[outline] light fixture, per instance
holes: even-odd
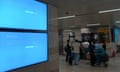
[[[120,21],[115,21],[115,23],[118,23],[116,24],[120,23]]]
[[[87,15],[96,14],[108,13],[111,12],[120,11],[120,9],[112,9],[110,10],[105,10],[96,12],[85,14],[73,15],[69,16],[65,16],[52,19],[50,20],[58,20],[70,18],[74,18],[74,17]],[[27,13],[33,13],[28,11],[27,11]]]
[[[101,24],[87,24],[88,27],[93,26],[99,26]]]
[[[105,13],[111,12],[120,11],[120,9],[114,9],[110,10],[106,10],[97,12],[100,13],[98,14]]]
[[[67,32],[71,32],[73,30],[68,30],[70,29],[66,30],[63,31]]]
[[[55,18],[59,20],[62,19],[73,18],[77,16],[73,15],[71,16],[67,16],[61,17]]]
[[[70,28],[75,28],[77,26],[70,26]]]

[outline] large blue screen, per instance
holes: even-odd
[[[47,60],[47,34],[45,33],[21,33],[17,32],[19,33],[15,32],[0,32],[0,72],[5,72],[5,71],[21,67],[29,65],[40,62],[42,62]]]
[[[43,3],[35,1],[36,0],[0,0],[0,27],[5,28],[13,28],[26,29],[45,30],[47,29],[47,5]]]

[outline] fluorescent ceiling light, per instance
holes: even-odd
[[[87,26],[99,26],[101,24],[87,24]]]
[[[77,16],[89,15],[87,14],[82,14],[80,15],[76,15],[68,16],[60,17],[52,19],[50,20],[58,20],[62,19],[73,18]],[[98,11],[99,14],[111,12],[120,11],[120,9],[112,9],[110,10]],[[35,12],[28,11],[24,11],[27,13],[31,13],[31,14]]]
[[[63,30],[66,31],[73,31],[71,30]]]
[[[115,23],[120,23],[120,21],[115,21]]]
[[[71,15],[73,16],[69,16],[59,17],[55,19],[64,19],[76,17],[75,15]]]
[[[120,9],[114,9],[110,10],[106,10],[97,12],[101,14],[102,13],[112,12],[119,11],[120,11]]]
[[[70,28],[75,28],[77,26],[70,26]]]

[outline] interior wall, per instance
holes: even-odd
[[[59,66],[59,60],[58,56],[59,58],[58,53],[58,26],[56,25],[58,25],[57,21],[49,21],[49,19],[54,18],[58,17],[57,16],[57,8],[54,7],[50,5],[48,5],[48,36],[49,40],[48,38],[49,46],[49,58],[48,62],[42,63],[43,64],[38,64],[27,67],[20,69],[19,69],[15,71],[12,72],[59,72],[59,68],[58,70]]]

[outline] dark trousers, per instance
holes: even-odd
[[[97,65],[100,65],[102,62],[102,56],[98,55],[96,57],[96,61]]]
[[[66,55],[66,62],[68,62],[69,56],[68,52]]]
[[[94,54],[90,54],[90,63],[93,67],[95,65],[96,61],[96,59]]]
[[[71,57],[71,52],[67,52],[66,55],[66,62],[68,62],[70,55]]]
[[[68,64],[72,65],[73,57],[71,52],[68,52],[66,55],[66,62],[68,62]]]

